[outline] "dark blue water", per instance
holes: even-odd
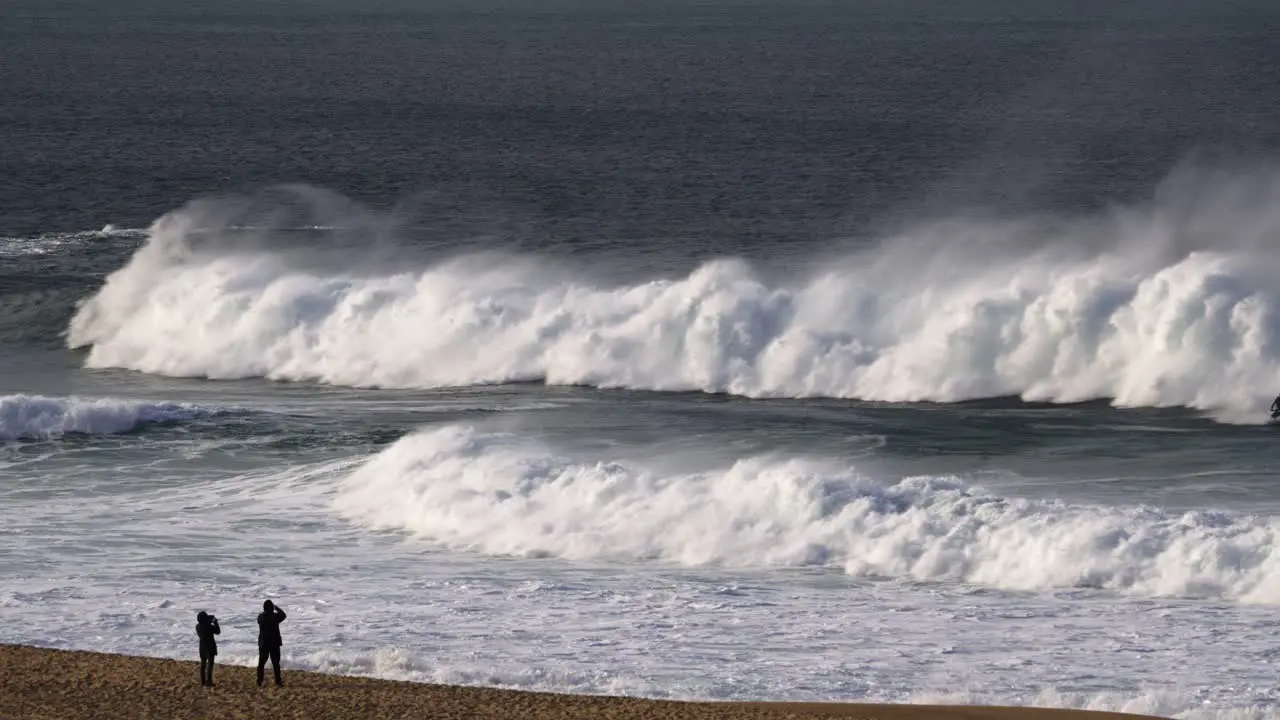
[[[398,2],[198,2],[177,7],[161,2],[41,3],[18,0],[0,14],[0,38],[9,59],[1,67],[0,233],[14,236],[115,226],[140,227],[191,198],[298,181],[325,187],[379,208],[397,207],[426,235],[531,248],[565,245],[580,253],[624,244],[696,255],[771,255],[796,245],[823,245],[916,215],[979,208],[993,212],[1090,209],[1148,196],[1171,168],[1197,154],[1234,157],[1274,151],[1280,139],[1273,105],[1280,83],[1276,12],[1269,3],[1099,3],[923,2],[885,3],[668,2],[640,7],[613,2],[496,3]]]

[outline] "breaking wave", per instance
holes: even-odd
[[[334,502],[341,515],[371,528],[400,530],[453,549],[491,554],[578,560],[655,561],[731,567],[831,566],[855,576],[958,582],[1016,590],[1090,587],[1147,596],[1223,597],[1246,602],[1280,603],[1280,527],[1274,519],[1209,512],[1170,513],[1147,507],[1121,509],[997,497],[950,477],[907,477],[891,482],[876,481],[834,461],[764,456],[741,459],[717,471],[666,475],[619,462],[584,462],[564,457],[526,438],[453,425],[409,435],[374,456],[347,478]]]
[[[0,396],[0,441],[7,442],[22,440],[53,440],[69,434],[102,435],[126,433],[148,424],[167,424],[187,421],[200,415],[199,407],[184,404],[152,403],[106,398],[51,397],[35,395],[19,394]]]
[[[1107,397],[1122,406],[1190,406],[1241,420],[1270,402],[1280,366],[1280,261],[1270,249],[1280,237],[1280,175],[1245,181],[1170,185],[1150,205],[1082,219],[957,220],[923,225],[790,280],[768,280],[763,270],[740,258],[709,261],[685,275],[613,285],[526,258],[471,255],[442,260],[393,262],[384,238],[331,238],[242,228],[250,223],[215,203],[197,203],[158,219],[147,243],[78,310],[67,333],[71,347],[91,346],[86,364],[167,375],[217,378],[262,377],[366,387],[421,388],[527,381],[658,390],[695,390],[758,397],[835,397],[890,401],[954,401],[999,395],[1062,403]]]

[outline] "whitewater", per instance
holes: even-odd
[[[259,595],[273,596],[290,612],[286,667],[427,681],[476,683],[530,689],[689,698],[854,697],[868,700],[1027,703],[1147,712],[1187,718],[1274,717],[1274,687],[1267,677],[1271,615],[1280,598],[1274,579],[1275,517],[1242,510],[1188,512],[1012,497],[954,475],[893,472],[881,451],[855,459],[824,453],[685,452],[672,445],[578,443],[540,429],[574,416],[612,414],[616,400],[586,396],[513,406],[510,396],[467,398],[464,406],[431,396],[326,402],[279,395],[264,402],[261,388],[230,385],[217,392],[235,403],[185,405],[124,399],[8,395],[0,427],[9,442],[3,458],[5,576],[0,631],[9,641],[185,657],[192,607],[211,608],[223,619],[225,662],[252,663],[252,617]],[[350,430],[390,423],[404,427],[380,440]],[[485,407],[520,408],[465,422],[457,417]],[[638,403],[630,410],[635,427],[659,410]],[[70,446],[54,427],[91,440]]]
[[[372,526],[405,530],[447,547],[490,554],[582,560],[667,561],[693,566],[766,567],[832,566],[857,577],[950,581],[1015,590],[1105,588],[1145,596],[1213,597],[1280,605],[1276,520],[1216,512],[1166,513],[1154,508],[1114,509],[1002,498],[946,477],[907,477],[888,483],[861,475],[855,468],[813,459],[750,457],[709,473],[666,476],[615,462],[576,463],[514,436],[450,427],[411,435],[395,443],[352,474],[337,501],[344,514]]]
[[[755,398],[845,398],[894,402],[946,402],[1005,396],[1064,403],[1104,398],[1121,407],[1191,406],[1233,423],[1264,420],[1280,364],[1277,285],[1280,267],[1267,250],[1280,238],[1280,181],[1273,174],[1226,181],[1172,178],[1150,204],[1081,219],[945,220],[907,230],[860,252],[821,260],[820,270],[791,270],[789,280],[771,280],[750,261],[728,258],[708,261],[684,275],[608,284],[529,256],[457,254],[437,260],[395,261],[394,241],[365,224],[335,240],[320,232],[303,241],[289,239],[281,227],[242,227],[249,199],[197,202],[157,219],[144,246],[77,311],[66,337],[70,348],[89,347],[87,366],[212,379],[257,377],[371,388],[437,388],[528,381],[609,388],[726,393]]]
[[[832,568],[858,578],[953,582],[1011,590],[1104,589],[1141,597],[1197,597],[1280,605],[1276,519],[1242,513],[1201,511],[1173,513],[1149,506],[1122,508],[1003,497],[954,476],[876,477],[874,461],[866,468],[837,458],[775,454],[741,457],[725,465],[691,473],[671,469],[698,465],[694,459],[668,458],[664,464],[626,458],[576,458],[528,435],[447,423],[410,432],[365,459],[349,458],[332,467],[344,469],[327,502],[337,514],[368,528],[402,531],[440,547],[494,556],[742,568]],[[0,440],[49,443],[70,433],[107,436],[192,424],[200,418],[223,418],[246,410],[132,401],[0,395]]]

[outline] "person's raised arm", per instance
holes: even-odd
[[[284,621],[287,617],[286,613],[278,606],[276,606],[275,609],[277,615],[278,621]]]

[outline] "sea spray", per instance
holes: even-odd
[[[1225,190],[1207,199],[1185,192],[1099,217],[1059,220],[954,220],[921,224],[872,248],[830,260],[809,275],[774,282],[746,259],[709,261],[683,275],[609,284],[532,259],[487,254],[386,263],[393,251],[379,239],[373,263],[349,230],[336,239],[261,228],[248,233],[204,202],[164,216],[153,226],[150,240],[83,305],[69,326],[68,345],[89,348],[86,364],[177,376],[303,380],[358,387],[427,388],[526,381],[657,390],[691,390],[757,397],[829,397],[892,401],[951,401],[1006,395],[1059,403],[1107,397],[1122,406],[1189,406],[1256,421],[1274,394],[1280,361],[1280,266],[1265,249],[1280,236],[1280,213],[1262,207],[1256,189],[1237,197]]]

